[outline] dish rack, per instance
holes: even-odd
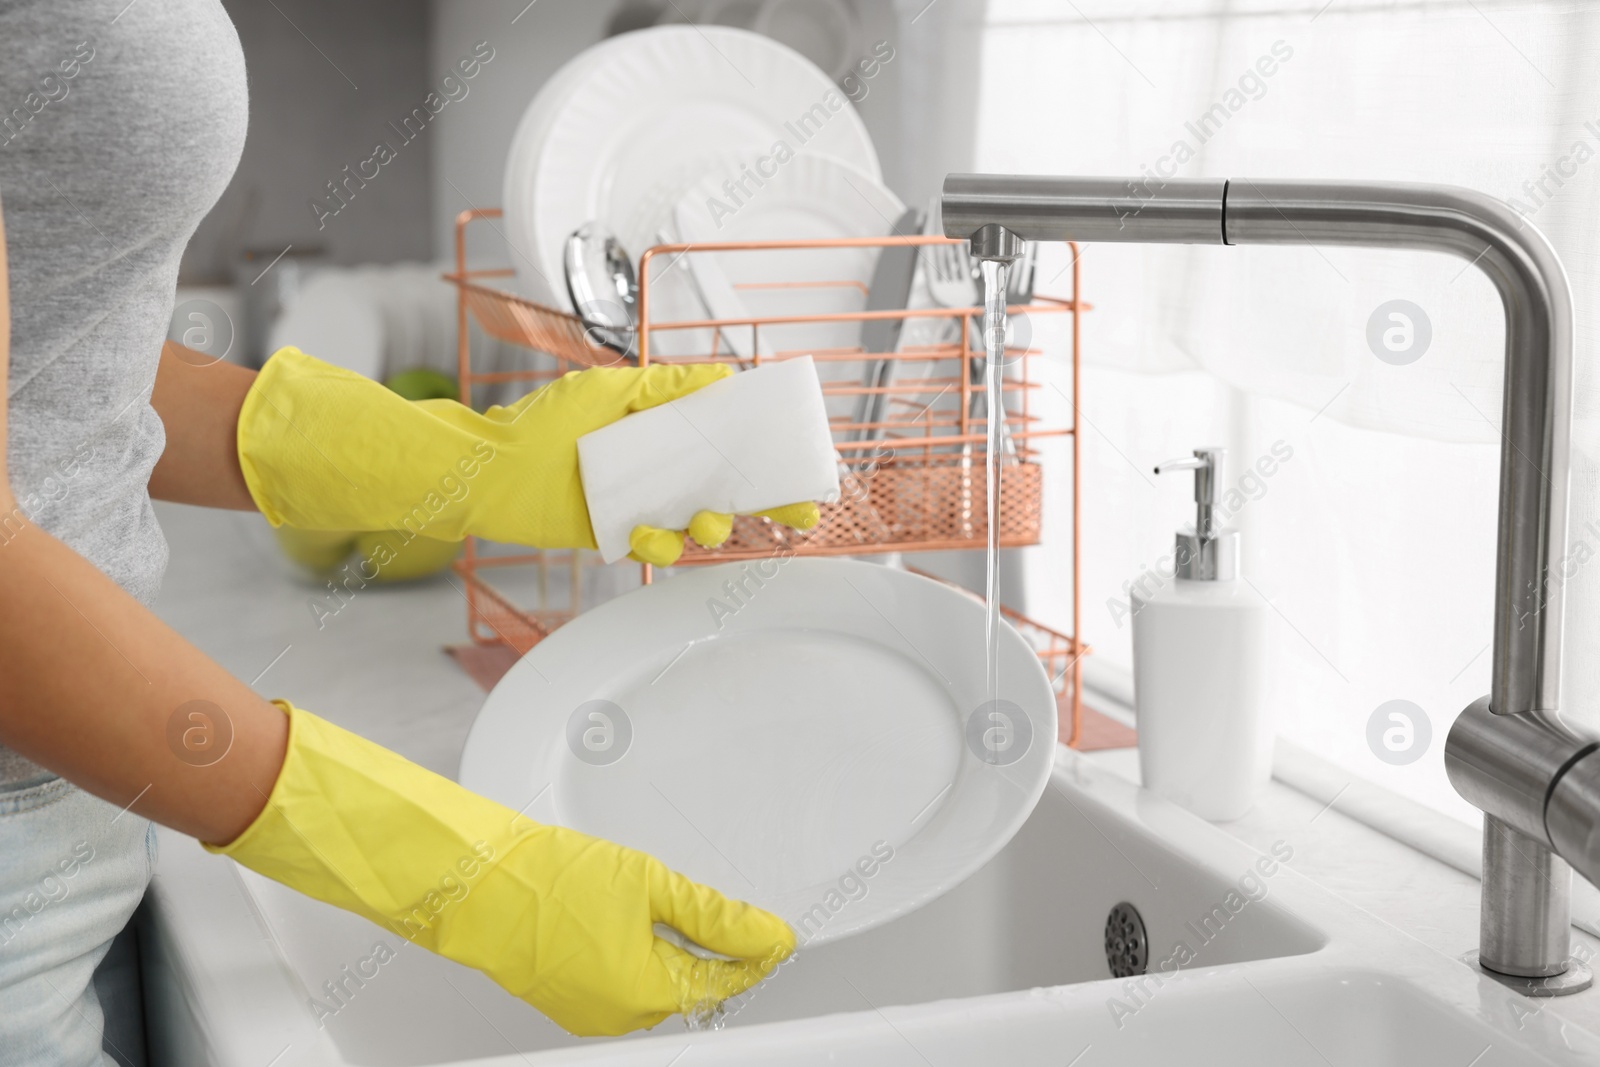
[[[467,227],[502,216],[499,209],[471,209],[456,216],[455,271],[443,277],[457,288],[459,384],[464,400],[477,388],[516,381],[532,388],[577,368],[668,362],[722,362],[745,367],[808,353],[817,365],[841,462],[841,498],[821,505],[822,521],[811,531],[797,532],[758,517],[737,516],[730,539],[716,550],[689,543],[678,567],[802,555],[864,555],[986,548],[985,422],[972,400],[985,389],[969,372],[969,358],[983,353],[976,325],[981,308],[928,308],[656,321],[652,316],[652,287],[691,255],[783,255],[783,280],[734,287],[747,290],[854,289],[866,296],[863,283],[805,275],[807,254],[878,248],[959,244],[959,240],[935,236],[659,245],[640,257],[636,354],[623,355],[594,343],[578,316],[532,302],[499,286],[515,271],[467,269]],[[1076,745],[1081,735],[1081,661],[1091,650],[1075,637],[1080,630],[1080,457],[1075,426],[1048,426],[1035,411],[1034,395],[1042,386],[1032,366],[1044,351],[1022,337],[1008,349],[1003,397],[1009,445],[1001,482],[1000,543],[1004,548],[1039,544],[1044,479],[1036,441],[1051,437],[1072,437],[1072,633],[1059,632],[1003,607],[1006,616],[1039,653],[1057,693],[1065,742]],[[469,634],[477,645],[504,644],[521,654],[580,611],[602,564],[591,551],[510,551],[469,538],[454,568],[464,582]],[[865,352],[859,344],[785,351],[768,342],[794,329],[858,330],[872,320],[895,320],[926,343],[903,341],[895,352]],[[1081,272],[1078,248],[1072,245],[1070,297],[1044,297],[1010,309],[1014,322],[1063,322],[1070,340],[1071,404],[1075,414],[1080,377]],[[474,366],[471,323],[490,338],[549,357],[547,367],[489,371]],[[874,422],[840,409],[875,394],[885,397]],[[887,384],[864,384],[862,369],[883,359],[896,361]],[[506,589],[504,578],[514,573],[535,580],[521,598]],[[651,582],[652,568],[640,565],[639,582]]]

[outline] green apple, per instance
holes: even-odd
[[[456,400],[460,397],[456,379],[430,368],[416,368],[394,373],[384,383],[387,387],[408,400],[447,399]]]
[[[409,581],[429,576],[446,568],[461,552],[461,543],[440,540],[424,536],[414,536],[404,531],[382,531],[359,535],[355,547],[362,562],[360,572],[364,576],[376,574],[372,580],[380,583]]]
[[[357,535],[351,532],[302,530],[287,526],[274,528],[274,535],[284,555],[290,560],[315,575],[324,575],[337,569],[356,547]]]

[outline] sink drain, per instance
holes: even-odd
[[[1106,921],[1105,932],[1105,950],[1107,962],[1112,976],[1119,978],[1146,974],[1148,962],[1148,940],[1145,926],[1139,911],[1130,903],[1122,902],[1112,908]]]

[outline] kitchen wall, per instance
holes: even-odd
[[[603,38],[608,20],[619,5],[613,0],[539,0],[523,12],[528,0],[431,0],[433,31],[428,65],[443,71],[482,42],[488,42],[495,57],[476,79],[471,96],[439,116],[431,177],[435,195],[432,228],[434,246],[442,257],[452,254],[455,215],[470,207],[500,207],[502,174],[509,142],[525,108],[545,80],[571,56]],[[480,265],[511,263],[501,240],[493,232],[479,227],[480,242],[472,248],[473,260]]]
[[[227,282],[241,250],[258,247],[269,257],[292,244],[296,254],[322,248],[329,263],[350,264],[424,258],[432,254],[431,129],[405,142],[395,130],[436,85],[428,50],[429,0],[344,0],[336,5],[309,0],[223,0],[240,34],[250,77],[250,125],[242,160],[231,184],[192,240],[183,261],[183,281],[189,284]],[[395,146],[395,159],[381,165],[375,180],[345,186],[345,205],[330,197],[327,185],[372,157],[379,140]],[[319,196],[327,204],[322,215],[310,206]]]
[[[454,216],[467,206],[499,206],[505,152],[522,112],[549,75],[579,51],[654,14],[661,0],[377,0],[320,4],[312,0],[223,0],[239,31],[249,68],[251,99],[250,131],[236,177],[197,233],[184,258],[183,281],[188,284],[227,283],[242,251],[254,248],[269,258],[291,245],[295,254],[321,252],[326,263],[349,264],[449,257],[452,250]],[[977,84],[976,39],[985,0],[853,0],[862,24],[861,50],[886,40],[897,52],[857,105],[877,145],[887,182],[903,199],[920,201],[935,193],[944,172],[970,165]],[[446,101],[419,136],[404,123],[432,92]],[[499,237],[487,229],[473,256],[479,264],[509,261]],[[442,84],[482,47],[492,56],[472,79]],[[344,168],[370,170],[380,141],[394,150],[373,180],[353,180]],[[703,4],[679,0],[678,7],[691,12]]]

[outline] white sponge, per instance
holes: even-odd
[[[839,496],[838,464],[820,384],[812,359],[808,356],[767,364],[714,383],[677,400],[629,416],[578,439],[581,477],[591,522],[602,558],[609,563],[627,556],[632,528],[642,524],[668,529],[686,529],[697,510],[744,514],[807,500],[833,500]]]

